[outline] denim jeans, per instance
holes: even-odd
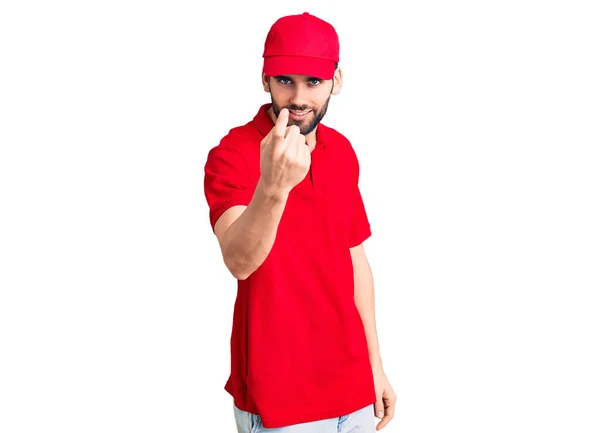
[[[304,423],[295,424],[277,428],[265,428],[262,424],[260,416],[239,409],[234,405],[234,411],[237,428],[238,433],[346,433],[376,433],[375,427],[374,404],[370,404],[363,408],[349,414],[342,416]]]

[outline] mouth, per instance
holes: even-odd
[[[295,111],[289,110],[290,117],[294,120],[301,120],[305,118],[312,110],[300,111]]]

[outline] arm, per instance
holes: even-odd
[[[376,326],[374,302],[374,282],[371,268],[369,264],[362,244],[350,249],[354,271],[354,296],[355,302],[364,326],[368,344],[369,357],[373,368],[382,368],[382,361],[380,355]]]
[[[244,280],[253,273],[264,261],[268,255],[274,243],[277,231],[287,200],[288,194],[279,190],[268,188],[261,177],[257,185],[252,199],[248,206],[234,206],[226,211],[215,223],[215,233],[218,239],[226,266],[236,279]]]
[[[221,215],[215,223],[215,233],[218,238],[226,266],[236,278],[242,280],[248,278],[266,259],[274,243],[277,231],[290,191],[305,178],[309,170],[311,161],[309,148],[305,145],[306,139],[297,125],[287,126],[289,113],[287,109],[282,109],[272,129],[260,142],[260,168],[261,174],[252,198],[246,207],[242,205],[233,206]]]
[[[374,284],[372,272],[362,244],[350,249],[354,270],[355,291],[354,296],[356,305],[364,325],[368,344],[368,349],[372,367],[376,394],[376,400],[374,410],[374,415],[382,419],[376,426],[377,431],[385,427],[394,416],[396,395],[384,372],[378,346],[375,320],[374,297]]]

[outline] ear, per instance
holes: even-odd
[[[333,86],[331,94],[333,95],[337,95],[340,93],[342,86],[342,71],[340,67],[338,67],[335,72],[333,78]]]
[[[262,80],[263,88],[265,92],[269,93],[270,91],[269,77],[267,77],[262,71]]]

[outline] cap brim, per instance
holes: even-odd
[[[310,57],[292,56],[272,56],[264,58],[264,63],[263,72],[268,76],[276,76],[290,74],[296,74],[305,75],[326,80],[332,79],[335,71],[335,62],[330,60]]]

